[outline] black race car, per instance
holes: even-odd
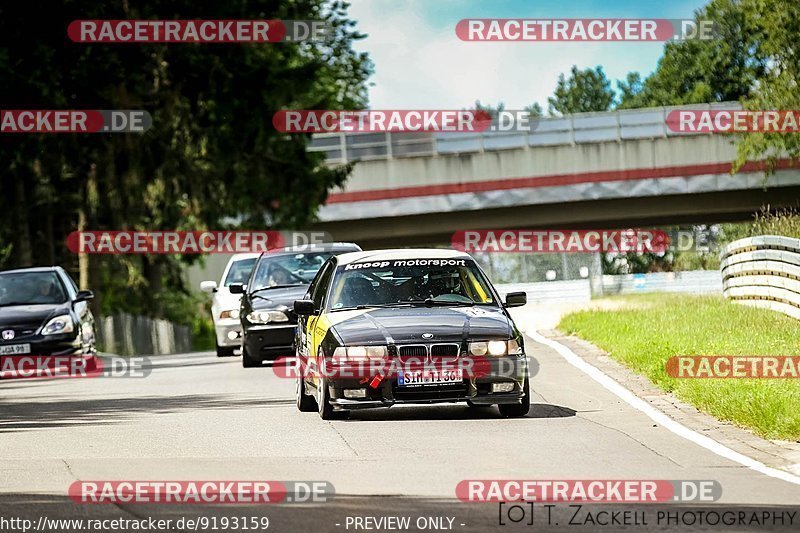
[[[229,285],[231,294],[242,294],[239,314],[242,326],[242,364],[244,368],[260,366],[263,361],[273,360],[294,352],[293,344],[297,320],[292,307],[295,300],[302,298],[317,273],[326,260],[337,254],[362,250],[357,245],[350,243],[331,243],[292,247],[265,253],[261,255],[252,270],[247,285],[236,283]]]
[[[502,416],[519,417],[528,413],[530,403],[528,371],[522,336],[505,308],[526,304],[526,293],[509,293],[504,303],[481,269],[468,254],[453,251],[433,250],[397,250],[348,253],[329,259],[310,286],[305,298],[294,303],[294,311],[300,317],[295,341],[299,375],[297,382],[297,406],[302,411],[317,410],[324,420],[353,409],[390,406],[405,403],[466,402],[472,406],[498,405]]]
[[[92,357],[95,353],[95,338],[94,319],[87,302],[94,297],[91,291],[79,291],[73,280],[61,267],[39,267],[4,271],[0,273],[0,355],[10,356],[21,355],[47,355]]]

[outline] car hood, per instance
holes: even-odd
[[[253,310],[272,309],[282,307],[286,307],[291,310],[295,300],[302,299],[308,289],[308,285],[299,285],[291,287],[275,288],[262,291],[250,296],[251,305]]]
[[[241,298],[241,294],[232,294],[227,287],[220,287],[214,295],[214,299],[221,310],[230,309],[238,309]]]
[[[61,314],[68,314],[70,311],[70,303],[63,304],[33,304],[13,306],[0,306],[0,327],[4,326],[23,325],[40,325],[48,318]]]
[[[329,314],[335,333],[345,345],[389,343],[402,344],[415,343],[460,342],[467,339],[485,340],[496,339],[507,339],[513,336],[514,329],[509,319],[500,308],[476,307],[431,307],[392,308],[334,312]],[[431,338],[423,338],[422,334],[431,334]]]

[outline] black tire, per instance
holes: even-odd
[[[307,394],[304,379],[302,376],[298,376],[296,386],[296,405],[299,411],[304,412],[312,412],[316,411],[318,406],[314,397]]]
[[[216,353],[217,357],[230,357],[234,356],[234,352],[235,348],[231,347],[221,347],[218,345],[216,345]]]
[[[260,361],[256,361],[250,358],[247,352],[245,345],[243,343],[242,350],[242,366],[245,368],[249,368],[258,367],[262,366]]]
[[[330,420],[334,418],[334,411],[329,401],[329,393],[327,380],[320,376],[317,386],[317,398],[316,400],[318,413],[321,419],[326,420]]]
[[[523,391],[524,395],[520,404],[504,404],[498,405],[500,415],[504,418],[514,418],[523,417],[527,415],[530,409],[530,401],[529,380],[526,376],[523,386]]]

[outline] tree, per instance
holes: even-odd
[[[562,74],[558,78],[557,85],[553,97],[548,98],[550,116],[576,113],[609,110],[613,104],[615,95],[610,82],[600,66],[594,69],[588,68],[580,71],[577,67],[573,65],[569,79]]]
[[[668,44],[655,72],[643,82],[640,90],[631,90],[629,84],[621,84],[622,96],[619,108],[626,108],[728,101],[741,101],[745,108],[756,110],[800,110],[800,94],[797,89],[800,82],[800,56],[797,52],[797,36],[800,32],[800,4],[783,0],[712,0],[709,5],[697,12],[695,18],[714,21],[716,31],[715,39],[707,41],[693,40]],[[734,173],[749,160],[766,160],[770,172],[780,158],[800,159],[800,135],[777,133],[750,133],[738,137]]]
[[[618,79],[617,84],[619,92],[620,105],[617,107],[622,107],[621,103],[626,102],[630,103],[636,100],[642,92],[644,88],[641,76],[638,72],[629,72],[624,81]]]
[[[748,15],[743,3],[752,0],[713,0],[710,4],[695,13],[695,20],[709,20],[714,23],[715,35],[712,40],[691,40],[670,42],[665,45],[664,52],[654,73],[637,88],[634,83],[640,78],[639,73],[629,73],[627,83],[620,84],[621,94],[620,108],[632,108],[728,101],[733,101],[748,97],[765,71],[767,60],[763,54],[754,52],[759,36],[757,19]],[[634,90],[629,89],[631,80]]]
[[[495,117],[499,113],[505,111],[505,106],[504,102],[500,102],[496,105],[488,104],[482,104],[480,100],[476,100],[474,106],[474,111],[483,111],[489,114],[489,116]]]
[[[488,104],[482,104],[480,100],[476,100],[473,108],[477,111],[485,111],[492,117],[496,116],[496,114],[505,110],[505,106],[504,102],[500,102],[495,106]],[[535,102],[530,105],[523,108],[523,110],[528,112],[531,117],[539,117],[543,116],[543,111],[541,105]]]
[[[528,111],[531,117],[540,117],[544,116],[544,112],[540,104],[536,102],[524,108],[527,112]]]
[[[0,243],[12,243],[9,265],[61,263],[75,272],[78,262],[63,246],[67,234],[81,225],[87,229],[192,230],[221,227],[223,221],[236,218],[244,229],[298,229],[311,221],[330,188],[343,183],[350,168],[328,168],[319,154],[305,151],[309,135],[285,135],[271,127],[271,114],[282,108],[358,108],[367,105],[365,82],[373,69],[367,55],[353,51],[352,42],[362,37],[347,16],[345,1],[299,0],[289,3],[266,0],[156,0],[145,6],[107,1],[67,0],[41,18],[38,4],[27,2],[0,5],[0,30],[5,40],[0,49],[0,98],[8,109],[147,109],[153,117],[153,128],[144,134],[107,134],[19,135],[0,145],[0,180],[7,193],[0,198]],[[326,20],[334,30],[330,39],[322,43],[236,44],[81,44],[68,41],[65,28],[74,19],[194,19],[277,18],[295,20]],[[163,314],[170,298],[183,293],[180,264],[195,259],[163,256],[97,257],[91,259],[89,272],[99,308],[105,313],[119,308],[158,316]]]
[[[746,17],[755,27],[752,53],[755,58],[763,58],[765,67],[749,97],[745,99],[745,107],[751,109],[800,110],[800,57],[797,46],[800,29],[800,3],[774,0],[742,0],[742,8]],[[795,161],[800,160],[800,133],[752,133],[741,137],[737,145],[738,153],[736,168],[751,160],[765,159],[771,171],[779,159],[788,158]]]

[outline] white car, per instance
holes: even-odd
[[[212,317],[214,324],[216,340],[216,351],[218,357],[226,357],[235,355],[234,350],[241,347],[242,335],[242,328],[239,316],[241,294],[232,294],[229,289],[230,285],[235,283],[246,284],[252,269],[260,254],[256,253],[235,254],[229,261],[222,275],[219,287],[215,281],[203,281],[200,285],[201,290],[208,293],[213,293],[212,308]]]

